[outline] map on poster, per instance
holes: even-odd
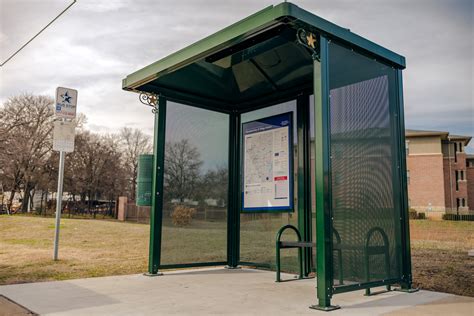
[[[293,211],[293,188],[291,167],[293,158],[292,151],[292,112],[282,114],[242,124],[243,130],[243,173],[242,186],[243,212],[276,211]]]

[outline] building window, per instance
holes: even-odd
[[[456,209],[459,210],[460,204],[460,198],[456,198]]]
[[[409,155],[409,142],[408,139],[405,143],[406,155]]]
[[[459,146],[459,152],[463,152],[463,145],[460,141]]]
[[[410,182],[410,172],[411,171],[407,170],[407,183],[409,186]]]
[[[466,206],[465,202],[465,198],[462,198],[462,207],[465,207]]]
[[[456,142],[454,142],[454,160],[456,164],[457,161],[457,155],[458,147]]]
[[[459,177],[459,172],[457,169],[455,172],[455,181],[456,191],[459,191],[459,183],[458,185]]]

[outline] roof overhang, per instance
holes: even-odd
[[[302,46],[296,43],[296,31],[300,28],[316,33],[321,34],[357,49],[363,53],[399,69],[405,68],[405,58],[366,39],[300,8],[293,4],[285,2],[275,6],[270,6],[222,30],[129,75],[123,80],[123,90],[161,94],[174,101],[224,112],[236,110],[242,111],[292,98],[299,94],[312,91],[312,61],[310,53]]]
[[[449,132],[445,131],[435,131],[419,130],[415,130],[407,129],[405,132],[406,137],[429,137],[438,136],[442,138],[443,139],[447,139],[447,137],[449,134]]]
[[[464,145],[468,145],[472,138],[471,136],[455,135],[449,135],[448,138],[451,141],[462,141]]]

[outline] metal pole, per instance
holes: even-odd
[[[60,221],[62,205],[63,182],[64,170],[64,162],[65,152],[61,151],[60,154],[59,166],[58,177],[58,185],[56,203],[56,212],[55,229],[54,248],[54,252],[53,259],[58,261],[58,243],[59,239]]]
[[[227,230],[228,234],[227,261],[227,268],[233,269],[238,267],[240,259],[239,251],[240,243],[240,194],[240,174],[239,170],[240,160],[240,153],[239,149],[240,139],[240,115],[238,112],[234,112],[229,115],[229,174],[228,197],[228,215]]]
[[[318,304],[310,307],[311,308],[326,311],[331,311],[341,307],[330,304],[333,292],[333,245],[332,218],[330,184],[331,186],[330,145],[329,82],[329,61],[328,40],[325,36],[320,36],[320,63],[313,54],[313,83],[314,94],[315,154],[315,170],[316,224],[316,256],[317,278],[317,288]]]
[[[153,152],[154,156],[153,165],[152,200],[152,204],[150,214],[150,232],[149,255],[149,260],[148,273],[145,275],[154,276],[159,275],[158,271],[161,261],[161,247],[162,229],[163,207],[164,163],[165,153],[166,112],[166,99],[164,96],[160,95],[158,99],[158,107],[155,106],[153,112],[155,117],[154,126],[154,147]]]

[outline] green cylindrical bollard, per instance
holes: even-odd
[[[149,154],[141,154],[138,159],[137,181],[136,190],[136,206],[151,206],[152,185],[153,169],[153,155]]]

